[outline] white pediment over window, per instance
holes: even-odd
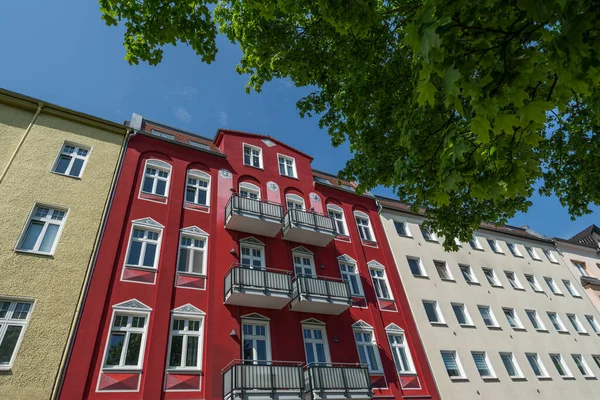
[[[308,318],[310,319],[303,320],[302,319],[301,324],[320,325],[325,325],[325,323],[324,322],[314,318]]]
[[[262,139],[262,142],[266,144],[268,147],[272,147],[275,146],[275,143],[269,139]]]
[[[372,330],[373,330],[373,327],[367,323],[361,320],[360,320],[355,323],[352,326],[353,329]]]
[[[270,319],[258,313],[250,313],[252,314],[247,314],[240,317],[242,319],[247,319],[264,320],[266,321]]]
[[[125,309],[139,311],[152,311],[152,309],[148,306],[144,304],[136,299],[132,299],[115,305],[113,305],[113,309]]]
[[[258,246],[264,246],[264,243],[261,242],[253,237],[246,237],[248,238],[240,239],[239,242],[241,243]]]
[[[367,263],[368,267],[381,268],[386,268],[382,264],[375,260],[372,260]]]
[[[345,254],[338,257],[336,258],[340,261],[346,262],[349,263],[356,263],[356,260],[355,260],[347,255]]]
[[[188,303],[179,307],[174,309],[172,313],[183,314],[206,315],[205,314],[205,313],[196,307]]]
[[[184,228],[181,229],[181,233],[193,235],[202,236],[209,236],[209,234],[203,230],[196,226],[192,226]]]
[[[298,253],[310,254],[311,255],[314,253],[302,246],[300,246],[293,249],[292,250],[293,252]]]
[[[392,323],[385,327],[386,332],[387,331],[401,333],[405,331],[400,327],[394,323]]]
[[[139,219],[132,221],[132,224],[137,225],[142,225],[158,229],[162,229],[165,227],[164,226],[153,219],[149,217],[145,218]]]

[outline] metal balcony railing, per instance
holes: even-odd
[[[372,388],[368,368],[359,364],[331,364],[325,365],[313,363],[305,366],[304,376],[305,392],[320,392],[323,398],[323,391],[344,391],[346,398],[350,398],[349,391],[366,392],[369,398],[372,398]]]
[[[238,398],[245,399],[244,394],[250,391],[270,391],[273,399],[276,391],[285,391],[288,393],[292,393],[296,392],[299,397],[303,396],[304,390],[304,374],[302,363],[263,361],[254,361],[234,360],[222,370],[223,380],[223,399],[230,399]]]
[[[303,227],[326,233],[333,235],[337,233],[333,218],[326,215],[314,212],[308,212],[304,210],[296,209],[288,209],[285,217],[284,226],[284,230],[293,227]]]
[[[245,197],[240,195],[241,194],[234,193],[230,198],[225,208],[225,221],[227,221],[230,216],[235,215],[251,214],[251,215],[262,219],[266,217],[280,221],[282,224],[284,219],[283,206],[277,203]]]
[[[225,300],[232,291],[240,291],[244,289],[250,289],[262,291],[265,295],[272,291],[285,292],[291,296],[292,292],[292,281],[291,272],[279,270],[263,268],[251,268],[235,263],[230,268],[225,275],[224,280]]]
[[[344,302],[351,306],[352,302],[352,297],[348,281],[344,280],[302,274],[298,274],[292,279],[293,289],[293,298],[300,300],[303,298],[309,298],[313,296],[318,296],[324,298],[329,302],[335,301],[340,302]]]

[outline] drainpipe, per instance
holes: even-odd
[[[68,343],[64,353],[57,373],[59,376],[58,384],[55,382],[52,393],[51,399],[58,399],[63,385],[67,366],[71,356],[72,349],[79,326],[81,316],[83,309],[89,290],[99,251],[100,245],[104,235],[107,222],[113,202],[123,163],[130,139],[138,134],[137,130],[127,128],[114,178],[113,177],[112,189],[107,203],[106,210],[97,239],[89,270],[84,280],[84,286],[76,309],[74,315],[75,319],[71,326],[71,330],[67,342]]]
[[[0,176],[0,184],[1,184],[7,173],[18,153],[28,135],[36,121],[44,105],[41,101],[40,103],[39,101],[37,110],[33,118],[28,126],[25,131],[22,137],[15,150],[10,158],[8,163]]]

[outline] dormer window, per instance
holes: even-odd
[[[295,163],[295,159],[291,157],[285,156],[280,154],[278,156],[279,170],[281,175],[290,177],[297,178],[296,168]]]
[[[263,168],[262,164],[262,148],[254,146],[247,144],[243,144],[243,159],[244,165],[246,165],[258,168]]]

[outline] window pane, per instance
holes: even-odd
[[[142,191],[150,193],[152,192],[152,190],[154,179],[150,177],[145,177],[143,183]]]
[[[155,258],[157,245],[155,244],[147,243],[145,252],[143,265],[149,267],[154,267]]]
[[[189,202],[195,202],[195,195],[196,191],[195,188],[191,187],[187,187],[186,190],[186,201]]]
[[[10,362],[21,332],[23,327],[19,326],[11,325],[7,327],[2,343],[0,343],[0,365],[8,365]]]
[[[59,227],[59,225],[53,224],[48,224],[44,237],[40,246],[39,250],[45,252],[50,252],[54,244]]]
[[[437,313],[436,307],[434,303],[424,303],[424,307],[429,321],[432,322],[439,322],[439,319]]]
[[[189,261],[189,257],[190,249],[180,248],[179,255],[178,267],[178,271],[180,271],[187,272],[187,268]]]
[[[308,364],[315,362],[315,357],[313,347],[311,343],[306,343],[305,346],[306,351],[307,363]]]
[[[38,221],[31,221],[28,228],[20,248],[24,250],[33,250],[36,243],[43,227],[45,223]]]
[[[508,354],[501,354],[501,358],[504,365],[510,377],[516,376],[518,375],[512,360],[512,356]]]
[[[109,340],[109,347],[106,359],[105,365],[110,366],[114,366],[119,365],[123,346],[125,338],[125,333],[111,333]]]
[[[193,251],[193,259],[192,272],[197,273],[202,273],[203,271],[203,252],[199,251],[195,251],[194,253]]]
[[[369,364],[371,370],[378,370],[379,368],[376,358],[374,348],[374,346],[366,346],[367,354],[368,354]]]
[[[186,367],[198,367],[198,336],[188,336],[187,346],[186,359]]]
[[[256,340],[258,361],[259,360],[267,360],[266,340]]]
[[[125,365],[130,366],[137,366],[138,364],[141,347],[142,333],[130,333],[129,342],[126,355]]]
[[[177,367],[181,366],[181,358],[182,350],[183,336],[177,335],[173,335],[172,338],[170,355],[169,360],[169,367]]]
[[[322,363],[326,362],[325,352],[324,347],[324,345],[320,343],[316,343],[317,360]]]
[[[138,265],[139,263],[140,256],[142,243],[137,241],[132,241],[130,247],[128,258],[127,260],[127,264],[134,265]]]
[[[157,180],[156,190],[155,194],[163,196],[164,194],[165,196],[166,188],[166,181],[162,180]]]
[[[72,167],[69,173],[70,176],[79,177],[80,175],[84,160],[80,158],[76,158],[73,163]]]
[[[70,162],[71,158],[70,156],[62,155],[61,155],[56,166],[55,171],[56,172],[63,174],[65,174],[66,171]]]

